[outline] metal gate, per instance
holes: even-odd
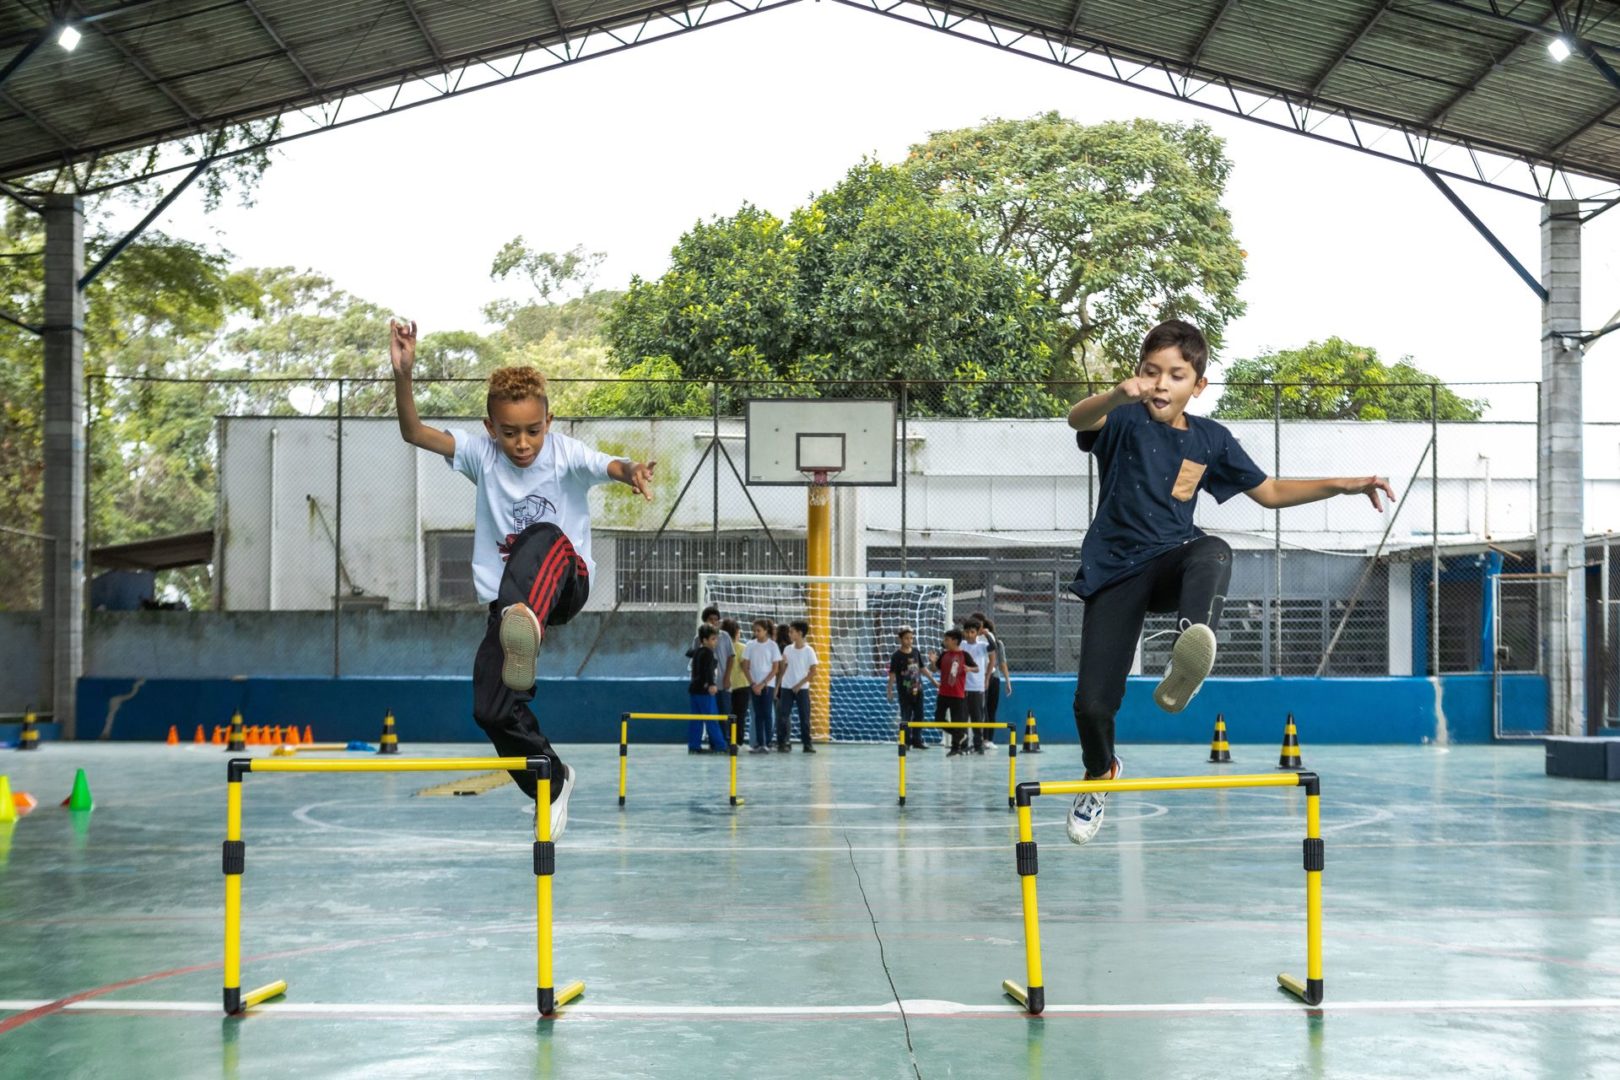
[[[1534,573],[1506,574],[1492,576],[1492,639],[1495,650],[1492,685],[1493,733],[1496,739],[1538,738],[1547,735],[1545,722],[1529,727],[1505,714],[1503,686],[1505,676],[1544,673],[1541,626],[1553,603],[1562,604],[1568,580],[1562,575]]]

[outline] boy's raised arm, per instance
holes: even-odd
[[[1076,431],[1097,430],[1102,426],[1109,412],[1123,405],[1141,401],[1148,396],[1152,389],[1152,380],[1137,375],[1124,380],[1112,389],[1092,395],[1076,403],[1068,413],[1068,425]]]
[[[390,358],[394,376],[397,415],[402,437],[407,443],[438,454],[448,459],[453,458],[455,451],[454,438],[447,432],[424,425],[421,421],[415,405],[411,375],[414,366],[417,332],[416,324],[390,320]]]
[[[1268,509],[1277,509],[1307,504],[1340,495],[1367,495],[1375,509],[1382,512],[1381,492],[1393,506],[1395,495],[1388,480],[1378,476],[1312,479],[1289,479],[1269,478],[1246,493],[1251,500]]]

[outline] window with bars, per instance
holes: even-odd
[[[471,564],[474,537],[472,532],[446,532],[425,532],[424,537],[428,603],[431,608],[476,607],[479,603],[473,581]]]
[[[652,535],[635,533],[614,534],[616,598],[621,603],[674,607],[694,607],[697,602],[697,580],[699,573],[805,573],[806,549],[804,538],[775,535],[775,542],[758,532],[720,532],[717,546],[713,534],[666,533],[655,539]],[[607,538],[598,533],[598,542]]]

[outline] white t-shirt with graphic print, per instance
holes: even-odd
[[[591,487],[611,480],[607,470],[614,459],[561,432],[548,432],[536,460],[523,469],[514,464],[485,431],[450,430],[456,448],[449,466],[477,484],[472,568],[475,588],[481,603],[496,600],[510,542],[531,525],[547,521],[557,524],[586,564],[589,577],[595,577],[588,496]]]

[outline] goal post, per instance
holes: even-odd
[[[884,700],[889,664],[901,626],[912,628],[921,658],[942,648],[944,632],[953,625],[953,582],[947,578],[705,573],[699,575],[698,611],[711,606],[738,622],[744,643],[752,640],[752,621],[763,616],[779,626],[800,618],[811,624],[810,645],[816,650],[819,666],[814,686],[824,692],[812,695],[812,738],[823,742],[892,742],[898,723],[898,703]]]

